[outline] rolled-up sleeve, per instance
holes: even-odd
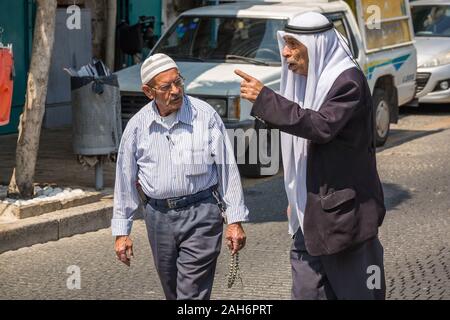
[[[116,174],[114,194],[114,201],[113,216],[111,222],[112,236],[129,235],[131,231],[134,216],[139,207],[140,202],[136,187],[136,184],[138,169],[135,153],[136,148],[135,135],[130,131],[125,130],[120,144],[116,166]]]
[[[212,154],[217,168],[219,184],[219,190],[226,206],[226,215],[227,223],[229,224],[248,221],[249,212],[244,203],[244,197],[239,172],[234,156],[233,148],[232,147],[224,125],[219,115],[215,113],[210,122],[209,127],[211,134],[211,139],[210,139]]]

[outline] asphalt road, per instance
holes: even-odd
[[[386,146],[378,150],[378,166],[384,189],[388,211],[380,233],[380,238],[385,249],[385,263],[388,299],[450,299],[450,119],[450,106],[424,106],[419,109],[402,109],[400,124],[392,127],[391,136]],[[135,257],[130,268],[118,262],[113,251],[113,240],[108,229],[76,236],[0,254],[0,299],[162,299],[163,295],[154,267],[143,221],[135,221],[132,236],[135,242]],[[244,225],[249,240],[241,255],[242,283],[238,282],[232,289],[227,289],[228,254],[224,247],[219,260],[212,299],[289,299],[291,282],[288,254],[291,241],[287,233],[287,222],[284,212],[287,203],[281,173],[274,177],[262,179],[244,179],[245,198],[251,213],[251,223]],[[70,266],[76,266],[80,272],[80,289],[68,289],[67,282],[71,280]]]

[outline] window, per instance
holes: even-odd
[[[181,16],[177,22],[166,34],[152,53],[165,53],[177,60],[208,61],[215,62],[231,62],[256,63],[280,65],[281,59],[276,35],[278,30],[283,30],[286,20],[275,19],[198,16]]]
[[[413,19],[413,24],[415,32],[415,35],[419,37],[423,36],[430,37],[450,37],[450,6],[440,5],[414,6],[411,8]]]
[[[361,13],[359,16],[360,25],[362,25],[367,51],[373,51],[412,43],[413,37],[410,26],[410,16],[408,10],[407,0],[388,1],[386,0],[361,0],[358,9]],[[374,6],[380,9],[381,16],[379,21],[376,21],[376,11],[372,10]],[[379,23],[379,26],[372,23]]]
[[[350,32],[348,31],[349,29],[347,22],[343,14],[337,13],[338,14],[327,15],[328,19],[332,21],[337,31],[342,35],[350,49],[352,54],[355,59],[358,57],[359,53],[358,49],[354,35]]]

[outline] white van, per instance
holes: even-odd
[[[417,65],[416,51],[413,42],[413,32],[408,1],[366,0],[331,1],[324,0],[308,1],[244,2],[203,7],[187,11],[180,15],[174,24],[164,33],[150,53],[166,53],[176,61],[185,80],[186,93],[204,100],[211,104],[222,117],[227,128],[260,128],[261,124],[250,116],[251,104],[246,100],[240,100],[240,78],[234,74],[233,69],[239,69],[256,77],[273,90],[279,90],[280,80],[281,61],[276,34],[289,20],[302,13],[309,11],[319,12],[327,16],[349,43],[351,51],[366,75],[372,92],[376,111],[376,137],[378,146],[384,144],[388,136],[390,123],[398,121],[398,106],[408,103],[414,98],[416,87],[415,81]],[[141,90],[139,71],[140,64],[117,72],[122,96],[122,114],[124,123],[143,106],[148,102]],[[261,163],[244,173],[254,176],[260,175]]]

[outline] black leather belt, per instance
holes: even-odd
[[[144,205],[149,204],[153,207],[157,208],[172,209],[176,209],[188,206],[208,198],[213,195],[213,193],[217,192],[217,184],[207,189],[191,195],[182,196],[178,197],[163,199],[155,199],[151,198],[146,195],[138,188],[139,193],[144,203]]]

